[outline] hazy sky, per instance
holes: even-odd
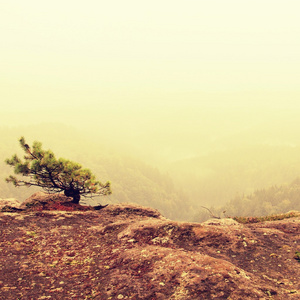
[[[96,113],[108,116],[114,113],[150,114],[155,111],[173,109],[192,111],[208,106],[219,108],[226,107],[244,107],[261,106],[267,109],[272,106],[285,107],[300,109],[300,23],[299,18],[300,0],[154,0],[150,1],[132,0],[113,0],[109,1],[93,0],[78,1],[62,0],[43,1],[37,0],[10,0],[0,2],[0,77],[1,81],[0,96],[2,116],[16,110],[29,114],[35,110],[50,109],[56,111],[58,117],[62,116],[60,110],[69,113],[73,112]],[[40,119],[32,114],[32,119]]]
[[[17,137],[24,135],[29,142],[37,139],[55,151],[55,145],[62,147],[71,139],[66,150],[73,145],[74,153],[84,150],[75,147],[77,135],[91,137],[92,143],[103,143],[110,149],[140,157],[160,167],[175,161],[217,151],[240,149],[241,145],[256,144],[281,145],[300,145],[300,0],[83,0],[0,0],[0,129],[7,134],[5,142],[7,147],[17,147]],[[48,122],[61,122],[82,129],[81,133],[70,134],[66,127]],[[4,126],[39,124],[43,122],[47,125],[30,127],[18,126],[11,131]],[[240,155],[242,161],[249,157],[242,151]],[[199,169],[199,174],[205,174],[206,170]],[[191,178],[197,178],[191,169]],[[60,135],[55,134],[60,128]]]

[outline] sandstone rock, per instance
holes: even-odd
[[[0,286],[2,299],[38,299],[42,297],[61,299],[83,299],[91,297],[95,299],[152,299],[201,300],[218,299],[237,300],[270,299],[278,300],[300,299],[300,265],[294,257],[300,243],[300,217],[275,221],[251,224],[241,224],[224,219],[201,223],[177,222],[165,218],[155,210],[131,204],[108,205],[99,211],[73,212],[46,211],[14,213],[0,213],[0,267]]]
[[[107,206],[105,209],[107,212],[111,212],[114,215],[120,215],[131,216],[136,215],[141,216],[145,216],[153,218],[161,218],[162,216],[158,210],[148,207],[146,207],[131,203],[119,203],[121,204],[116,204]]]
[[[24,201],[21,205],[20,208],[28,211],[45,210],[82,210],[83,206],[76,204],[71,203],[72,199],[73,198],[67,197],[61,193],[53,193],[53,194],[41,192],[37,192]]]
[[[21,209],[25,209],[39,204],[40,203],[44,203],[52,201],[63,202],[70,201],[73,199],[68,197],[67,197],[63,194],[58,193],[54,194],[50,194],[42,192],[36,192],[24,201],[22,203],[20,206]]]
[[[210,219],[204,222],[203,223],[203,224],[210,225],[217,225],[222,226],[220,225],[235,226],[240,226],[240,224],[236,221],[230,218],[226,218],[222,219]]]
[[[19,208],[21,204],[21,202],[14,198],[8,198],[6,199],[0,199],[0,209],[4,207],[4,206],[8,206],[12,207]]]

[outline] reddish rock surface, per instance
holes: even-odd
[[[21,201],[20,203],[17,199],[13,198],[10,198],[6,199],[0,199],[0,209],[1,209],[6,206],[9,206],[17,208],[21,205]]]
[[[175,222],[164,218],[156,210],[129,204],[110,205],[98,211],[58,211],[41,209],[30,212],[28,209],[20,212],[0,212],[0,291],[1,299],[196,299],[300,299],[300,264],[295,258],[295,252],[300,250],[300,216],[284,220],[243,225],[231,219],[209,221],[201,224],[193,223]]]

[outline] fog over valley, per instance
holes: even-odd
[[[146,4],[135,0],[104,3],[92,0],[87,2],[54,1],[47,3],[31,0],[24,2],[18,0],[1,5],[0,31],[2,38],[1,56],[0,121],[0,198],[16,198],[22,201],[39,189],[15,188],[4,180],[13,170],[3,161],[15,153],[22,154],[17,140],[23,135],[30,145],[36,140],[43,144],[43,148],[52,150],[56,156],[72,160],[90,169],[101,182],[111,181],[113,195],[89,200],[88,204],[103,203],[133,202],[158,209],[164,216],[177,220],[201,221],[210,217],[206,207],[219,216],[250,215],[262,215],[300,210],[299,192],[300,164],[300,94],[299,81],[300,53],[298,12],[300,8],[298,1],[252,1],[246,4],[236,0],[207,2],[203,1],[156,1]]]
[[[135,120],[131,119],[128,127],[125,122],[118,133],[117,124],[112,130],[108,121],[99,120],[89,129],[84,121],[80,127],[80,120],[76,127],[63,122],[59,123],[43,122],[25,126],[2,126],[1,131],[2,148],[1,153],[3,160],[15,153],[21,154],[18,143],[19,136],[24,135],[30,144],[35,140],[42,141],[44,149],[50,149],[59,157],[63,157],[79,162],[85,167],[90,168],[101,181],[111,180],[113,195],[92,200],[100,203],[133,202],[156,208],[169,217],[176,219],[196,220],[199,213],[202,220],[210,216],[201,206],[212,208],[217,211],[220,206],[229,208],[228,202],[239,196],[252,194],[254,190],[290,184],[300,175],[298,120],[294,119],[280,124],[275,121],[255,124],[244,128],[241,123],[222,129],[220,124],[218,129],[207,120],[183,124],[178,115],[178,121],[173,124],[181,123],[182,130],[174,125],[173,130],[168,122],[153,122],[151,128],[138,125],[135,131],[130,131]],[[31,188],[16,188],[4,182],[4,178],[13,171],[2,162],[1,198],[14,197],[23,201],[37,189]],[[278,209],[275,202],[270,212],[274,213],[297,208],[290,205]],[[272,203],[273,198],[267,198],[265,202]],[[299,205],[298,198],[294,205]],[[252,214],[246,210],[245,214]],[[199,127],[195,127],[196,122]],[[213,136],[208,135],[213,132]]]

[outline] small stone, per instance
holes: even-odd
[[[124,299],[124,296],[121,294],[120,293],[117,297],[117,299]]]

